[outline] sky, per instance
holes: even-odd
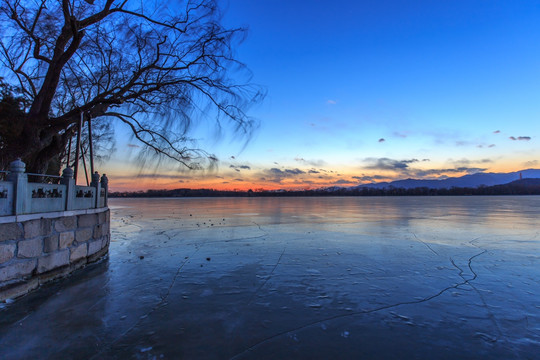
[[[439,179],[479,172],[507,172],[540,167],[540,4],[536,1],[491,1],[467,0],[445,1],[379,1],[222,0],[223,23],[230,27],[248,27],[248,37],[235,49],[237,58],[248,66],[253,75],[252,82],[261,86],[268,92],[264,101],[251,109],[250,114],[260,123],[251,138],[240,138],[231,132],[216,136],[215,131],[202,127],[194,129],[199,145],[220,159],[216,168],[188,172],[176,165],[140,169],[136,162],[136,144],[123,129],[117,129],[117,149],[101,167],[107,174],[113,191],[186,188],[239,189],[305,189],[335,186],[352,186],[365,183],[411,178]]]

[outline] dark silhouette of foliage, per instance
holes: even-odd
[[[56,157],[64,157],[69,139],[75,135],[82,113],[85,120],[91,117],[93,127],[104,129],[103,135],[111,132],[110,122],[115,119],[129,128],[133,136],[142,146],[141,156],[150,155],[153,161],[171,160],[194,169],[215,157],[196,147],[188,132],[193,122],[213,120],[219,128],[224,121],[231,123],[238,135],[249,135],[255,124],[245,111],[263,96],[258,88],[249,83],[249,72],[234,58],[233,45],[244,37],[245,32],[242,28],[228,29],[222,26],[218,7],[215,0],[159,1],[93,0],[0,0],[0,25],[3,30],[0,46],[1,74],[8,83],[19,87],[22,107],[12,104],[14,98],[3,96],[5,106],[12,106],[13,127],[3,130],[2,168],[15,157],[21,157],[31,172],[44,172],[49,161]]]
[[[25,120],[26,114],[24,110],[24,99],[17,95],[17,89],[11,86],[0,79],[0,164],[6,164],[13,159],[8,158],[8,149],[14,146],[14,143],[19,142],[18,135],[22,129],[22,125]]]
[[[476,188],[461,188],[457,187],[438,189],[423,187],[406,189],[404,188],[337,188],[330,190],[326,189],[304,190],[284,190],[272,191],[264,190],[254,191],[250,190],[246,191],[235,191],[204,189],[151,190],[134,192],[111,192],[109,197],[218,197],[222,196],[233,197],[255,196],[262,197],[272,197],[281,196],[285,197],[304,196],[458,196],[481,195],[540,195],[540,179],[533,178],[519,180],[503,185],[489,186],[483,186]]]

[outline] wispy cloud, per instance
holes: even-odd
[[[192,179],[192,177],[175,174],[162,174],[156,173],[154,174],[147,174],[125,175],[116,175],[115,174],[114,179],[138,179],[136,178],[143,179],[171,179],[176,180],[183,179],[188,180]]]
[[[529,136],[519,136],[517,137],[511,136],[508,138],[514,141],[530,141],[531,139],[531,137]]]
[[[303,157],[297,157],[293,160],[302,164],[311,166],[316,167],[321,167],[326,165],[325,161],[324,161],[320,159],[311,160],[302,158]]]
[[[238,172],[240,172],[242,170],[251,170],[251,167],[247,165],[230,165],[229,168],[233,169]]]
[[[404,133],[396,132],[395,132],[392,134],[396,137],[405,138],[407,138],[408,135]]]
[[[458,167],[456,168],[432,169],[422,170],[418,170],[418,169],[414,171],[414,176],[419,178],[437,176],[442,176],[449,173],[456,173],[462,174],[460,173],[472,174],[488,170],[486,168],[472,167]]]
[[[332,105],[336,105],[337,103],[337,101],[335,100],[330,99],[326,101],[327,104]]]
[[[495,144],[488,144],[490,145],[484,144],[479,144],[478,143],[477,148],[492,148],[496,146]]]
[[[361,182],[368,181],[378,181],[387,179],[386,177],[379,175],[375,175],[371,176],[367,175],[363,175],[361,176],[353,176],[352,178],[357,180]]]
[[[389,171],[395,174],[387,176],[375,175],[365,175],[352,177],[355,179],[363,182],[368,181],[373,181],[388,180],[406,177],[417,178],[423,178],[447,176],[446,174],[470,174],[485,171],[488,169],[477,165],[492,163],[493,161],[487,158],[473,161],[468,159],[450,160],[449,162],[455,165],[452,167],[442,168],[420,169],[414,166],[414,164],[424,162],[429,162],[431,159],[422,159],[421,161],[415,158],[411,159],[399,160],[387,158],[368,158],[363,160],[369,163],[363,169],[378,171]]]
[[[355,184],[357,183],[351,180],[340,179],[338,180],[333,182],[332,185],[348,185]]]
[[[306,174],[306,172],[300,169],[296,168],[292,169],[287,169],[271,168],[263,171],[263,175],[261,178],[262,181],[267,181],[277,183],[281,183],[284,179],[294,178],[300,175]]]
[[[452,164],[453,164],[458,167],[466,167],[473,164],[482,164],[493,163],[493,160],[488,158],[474,160],[463,158],[461,159],[454,160],[450,159],[447,161]]]
[[[387,141],[383,138],[381,138],[377,141],[380,143]]]
[[[285,173],[294,175],[305,174],[305,172],[304,171],[297,168],[295,169],[285,169],[284,171]]]
[[[418,159],[400,160],[396,160],[388,158],[367,158],[363,160],[370,163],[364,167],[364,169],[373,170],[395,170],[393,171],[407,169],[410,164],[420,161]]]
[[[499,134],[500,132],[500,130],[496,130],[492,132],[495,134]]]

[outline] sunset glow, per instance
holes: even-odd
[[[251,137],[238,137],[225,123],[219,135],[210,122],[194,128],[192,136],[198,139],[198,145],[220,159],[215,169],[188,171],[175,164],[139,167],[136,161],[136,142],[118,124],[116,152],[100,169],[108,174],[112,191],[133,191],[150,189],[200,188],[238,190],[304,189],[335,186],[352,186],[365,183],[411,178],[436,179],[482,172],[507,172],[540,167],[540,65],[540,48],[537,37],[540,32],[540,14],[536,2],[423,1],[411,3],[402,1],[312,1],[307,5],[305,1],[233,0],[223,3],[225,24],[232,27],[245,26],[249,28],[247,39],[237,47],[237,55],[253,72],[253,82],[264,86],[268,93],[266,99],[249,113],[261,124]]]

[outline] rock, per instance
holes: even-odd
[[[8,261],[14,257],[16,245],[14,244],[0,244],[0,264],[1,264]]]
[[[42,238],[37,238],[35,239],[19,241],[17,254],[19,258],[30,258],[37,257],[41,255],[43,251],[43,243]]]

